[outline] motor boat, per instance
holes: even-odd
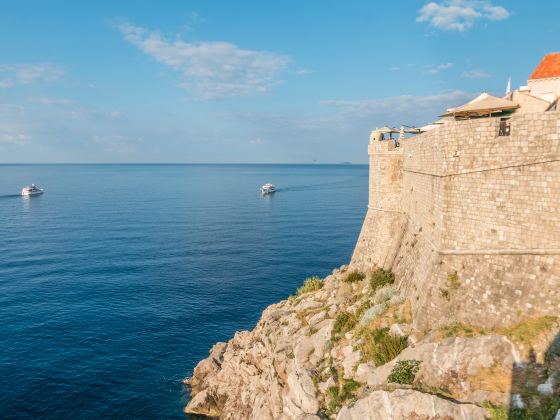
[[[43,194],[44,190],[39,188],[33,184],[29,185],[31,186],[26,186],[22,189],[21,194],[23,196],[35,196]]]
[[[265,195],[274,193],[276,191],[276,187],[272,184],[268,183],[265,184],[260,187],[261,194]]]

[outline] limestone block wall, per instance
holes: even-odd
[[[457,122],[413,138],[404,145],[403,183],[406,194],[402,194],[402,210],[420,226],[439,250],[482,249],[499,249],[560,248],[560,120],[557,112],[516,115],[511,120],[511,136],[498,137],[499,118]]]
[[[545,78],[543,79],[533,79],[528,81],[528,86],[530,87],[532,95],[539,95],[551,93],[555,93],[560,92],[560,78]]]
[[[387,151],[387,143],[373,138],[369,146],[370,162],[370,204],[364,225],[350,265],[368,270],[380,265],[395,272],[400,290],[411,300],[416,322],[436,324],[454,320],[488,326],[512,323],[524,316],[560,313],[560,166],[560,112],[516,113],[511,120],[511,136],[498,137],[499,118],[459,121],[406,140],[397,151]],[[450,285],[449,275],[455,273],[460,280]],[[394,172],[399,168],[403,171],[401,177]]]
[[[399,232],[403,215],[401,209],[402,183],[402,162],[403,158],[402,149],[394,147],[394,141],[379,141],[379,134],[374,132],[370,138],[369,151],[370,158],[369,193],[369,203],[365,221],[352,257],[352,261],[355,267],[360,267],[364,269],[375,266],[384,266],[391,249],[394,244],[394,238],[399,236]]]
[[[541,99],[529,94],[522,92],[518,91],[514,91],[511,99],[519,104],[520,108],[515,112],[520,113],[528,113],[543,112],[547,110],[551,105],[547,100]]]

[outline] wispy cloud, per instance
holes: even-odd
[[[419,22],[426,22],[431,26],[442,30],[455,31],[464,31],[473,27],[477,20],[488,20],[497,21],[507,19],[512,13],[502,6],[493,5],[490,1],[478,0],[446,0],[438,2],[430,2],[424,5],[420,10],[416,20]]]
[[[470,98],[472,94],[459,90],[453,90],[425,96],[405,95],[374,99],[358,100],[327,100],[320,102],[326,106],[338,108],[340,113],[345,119],[352,118],[366,118],[372,121],[397,123],[408,124],[415,124],[423,122],[427,118],[434,118],[450,106],[455,106]]]
[[[264,51],[258,51],[243,49],[234,44],[227,42],[187,42],[177,38],[173,40],[167,38],[157,31],[153,31],[125,22],[121,22],[115,26],[124,36],[126,40],[157,61],[181,73],[181,86],[191,91],[194,97],[198,99],[207,100],[262,94],[269,92],[271,88],[281,82],[280,74],[288,69],[291,61],[288,56]]]
[[[431,65],[425,66],[422,72],[426,74],[437,74],[441,72],[449,69],[453,67],[453,64],[449,62],[437,65]]]
[[[66,74],[64,67],[48,63],[38,63],[36,64],[6,64],[0,65],[0,89],[4,89],[11,88],[18,85],[26,85],[41,82],[52,82],[57,80]]]
[[[462,77],[467,78],[478,79],[482,79],[491,77],[491,75],[487,72],[483,70],[479,69],[472,69],[474,70],[464,71],[461,75]]]

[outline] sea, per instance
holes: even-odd
[[[229,340],[237,330],[253,329],[265,307],[288,297],[309,276],[324,276],[349,261],[366,211],[368,174],[367,165],[147,165],[94,164],[88,165],[0,165],[0,419],[44,418],[186,418],[182,411],[190,396],[182,382],[216,342]],[[33,182],[46,191],[42,196],[26,198],[19,195],[22,187]],[[279,188],[275,194],[262,197],[258,187],[269,181]]]

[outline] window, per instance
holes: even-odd
[[[499,128],[499,132],[498,136],[509,136],[510,134],[511,128],[511,124],[509,120],[510,119],[501,118]]]

